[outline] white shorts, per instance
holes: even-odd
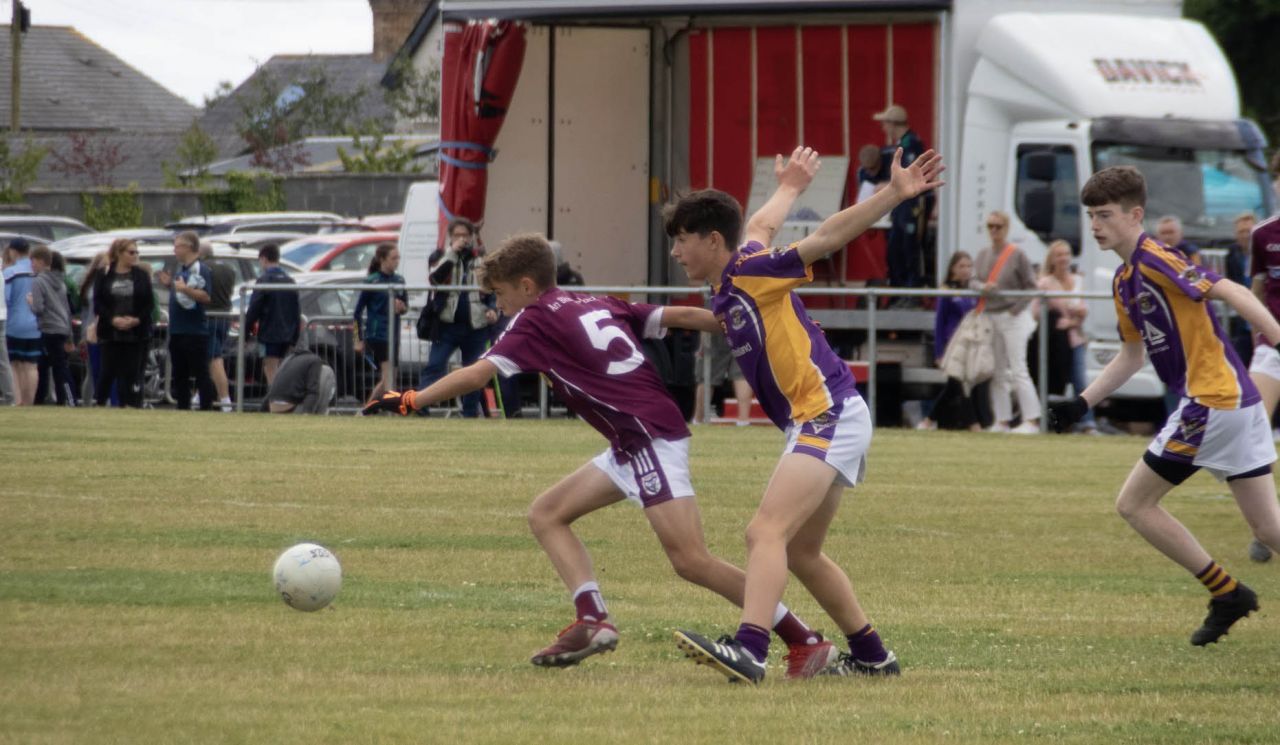
[[[799,453],[813,456],[833,467],[838,472],[837,481],[848,488],[861,483],[865,476],[867,452],[871,443],[872,429],[867,403],[859,396],[852,396],[817,418],[800,424],[793,423],[786,430],[787,441],[784,453]]]
[[[1184,397],[1147,449],[1156,457],[1176,463],[1204,468],[1220,481],[1264,467],[1277,460],[1269,419],[1261,402],[1243,409],[1225,410],[1211,409]]]
[[[610,448],[594,458],[591,463],[605,473],[617,487],[631,501],[646,508],[674,499],[693,496],[688,460],[689,437],[674,441],[655,439],[646,447],[634,453],[618,453]]]
[[[1254,349],[1249,372],[1265,375],[1276,380],[1280,380],[1280,352],[1270,345],[1260,344]]]

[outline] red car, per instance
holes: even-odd
[[[396,244],[400,235],[395,232],[362,232],[358,233],[340,233],[308,236],[291,241],[281,246],[281,258],[297,265],[305,271],[342,270],[366,270],[379,244],[387,243]]]

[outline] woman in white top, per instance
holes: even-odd
[[[1051,298],[1047,301],[1050,309],[1057,313],[1056,329],[1065,332],[1071,349],[1070,380],[1074,395],[1080,395],[1087,385],[1085,374],[1085,355],[1087,339],[1083,331],[1084,320],[1087,315],[1087,306],[1083,298]],[[1063,240],[1055,240],[1048,246],[1038,285],[1041,290],[1059,292],[1077,292],[1083,289],[1083,278],[1072,271],[1073,256],[1069,243]],[[1079,423],[1079,431],[1094,435],[1097,431],[1092,410]]]

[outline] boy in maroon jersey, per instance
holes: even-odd
[[[482,260],[483,284],[496,295],[499,308],[512,319],[505,333],[481,359],[418,391],[390,392],[365,407],[365,412],[390,411],[406,415],[422,407],[478,390],[497,374],[508,376],[525,372],[543,373],[562,402],[608,439],[611,447],[536,498],[529,511],[529,526],[573,596],[578,617],[547,647],[531,657],[535,665],[555,667],[572,665],[593,654],[616,648],[618,630],[611,624],[585,547],[571,530],[572,522],[592,512],[628,498],[641,506],[677,574],[742,606],[746,579],[743,571],[707,552],[688,471],[689,430],[656,371],[640,351],[638,337],[660,338],[667,327],[719,329],[711,313],[701,308],[659,307],[566,291],[555,286],[556,266],[551,247],[542,235],[514,235]],[[839,654],[833,645],[808,628],[779,602],[772,617],[773,629],[789,647],[787,677],[808,678],[825,668]]]
[[[1253,291],[1275,318],[1280,319],[1280,216],[1274,216],[1253,227],[1250,236],[1251,265],[1249,272]],[[1249,373],[1262,398],[1267,415],[1273,416],[1280,398],[1280,351],[1268,344],[1262,334],[1257,333]],[[1265,544],[1255,538],[1251,543],[1248,551],[1251,559],[1262,562],[1267,561],[1272,557],[1272,552]]]

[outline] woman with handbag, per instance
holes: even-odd
[[[965,380],[949,373],[942,391],[932,404],[929,415],[924,417],[916,428],[921,430],[944,429],[967,429],[971,431],[981,431],[983,415],[989,420],[988,406],[984,400],[988,395],[987,383],[983,382],[970,387]],[[965,316],[973,310],[978,298],[945,296],[939,299],[935,317],[934,351],[936,366],[946,371],[944,361],[948,347]],[[973,260],[967,252],[957,251],[950,260],[943,289],[969,289],[973,271]]]
[[[1029,373],[1026,353],[1027,343],[1036,326],[1036,319],[1031,309],[1032,297],[1002,297],[1000,293],[1010,291],[1035,290],[1037,286],[1036,274],[1026,254],[1007,240],[1010,223],[1009,215],[1001,211],[993,211],[988,215],[986,225],[992,244],[980,252],[975,261],[975,279],[971,280],[972,287],[983,292],[982,301],[993,328],[994,374],[991,385],[991,403],[995,421],[989,431],[1031,434],[1039,432],[1040,403]],[[1011,395],[1016,395],[1022,422],[1011,429],[1012,411]]]

